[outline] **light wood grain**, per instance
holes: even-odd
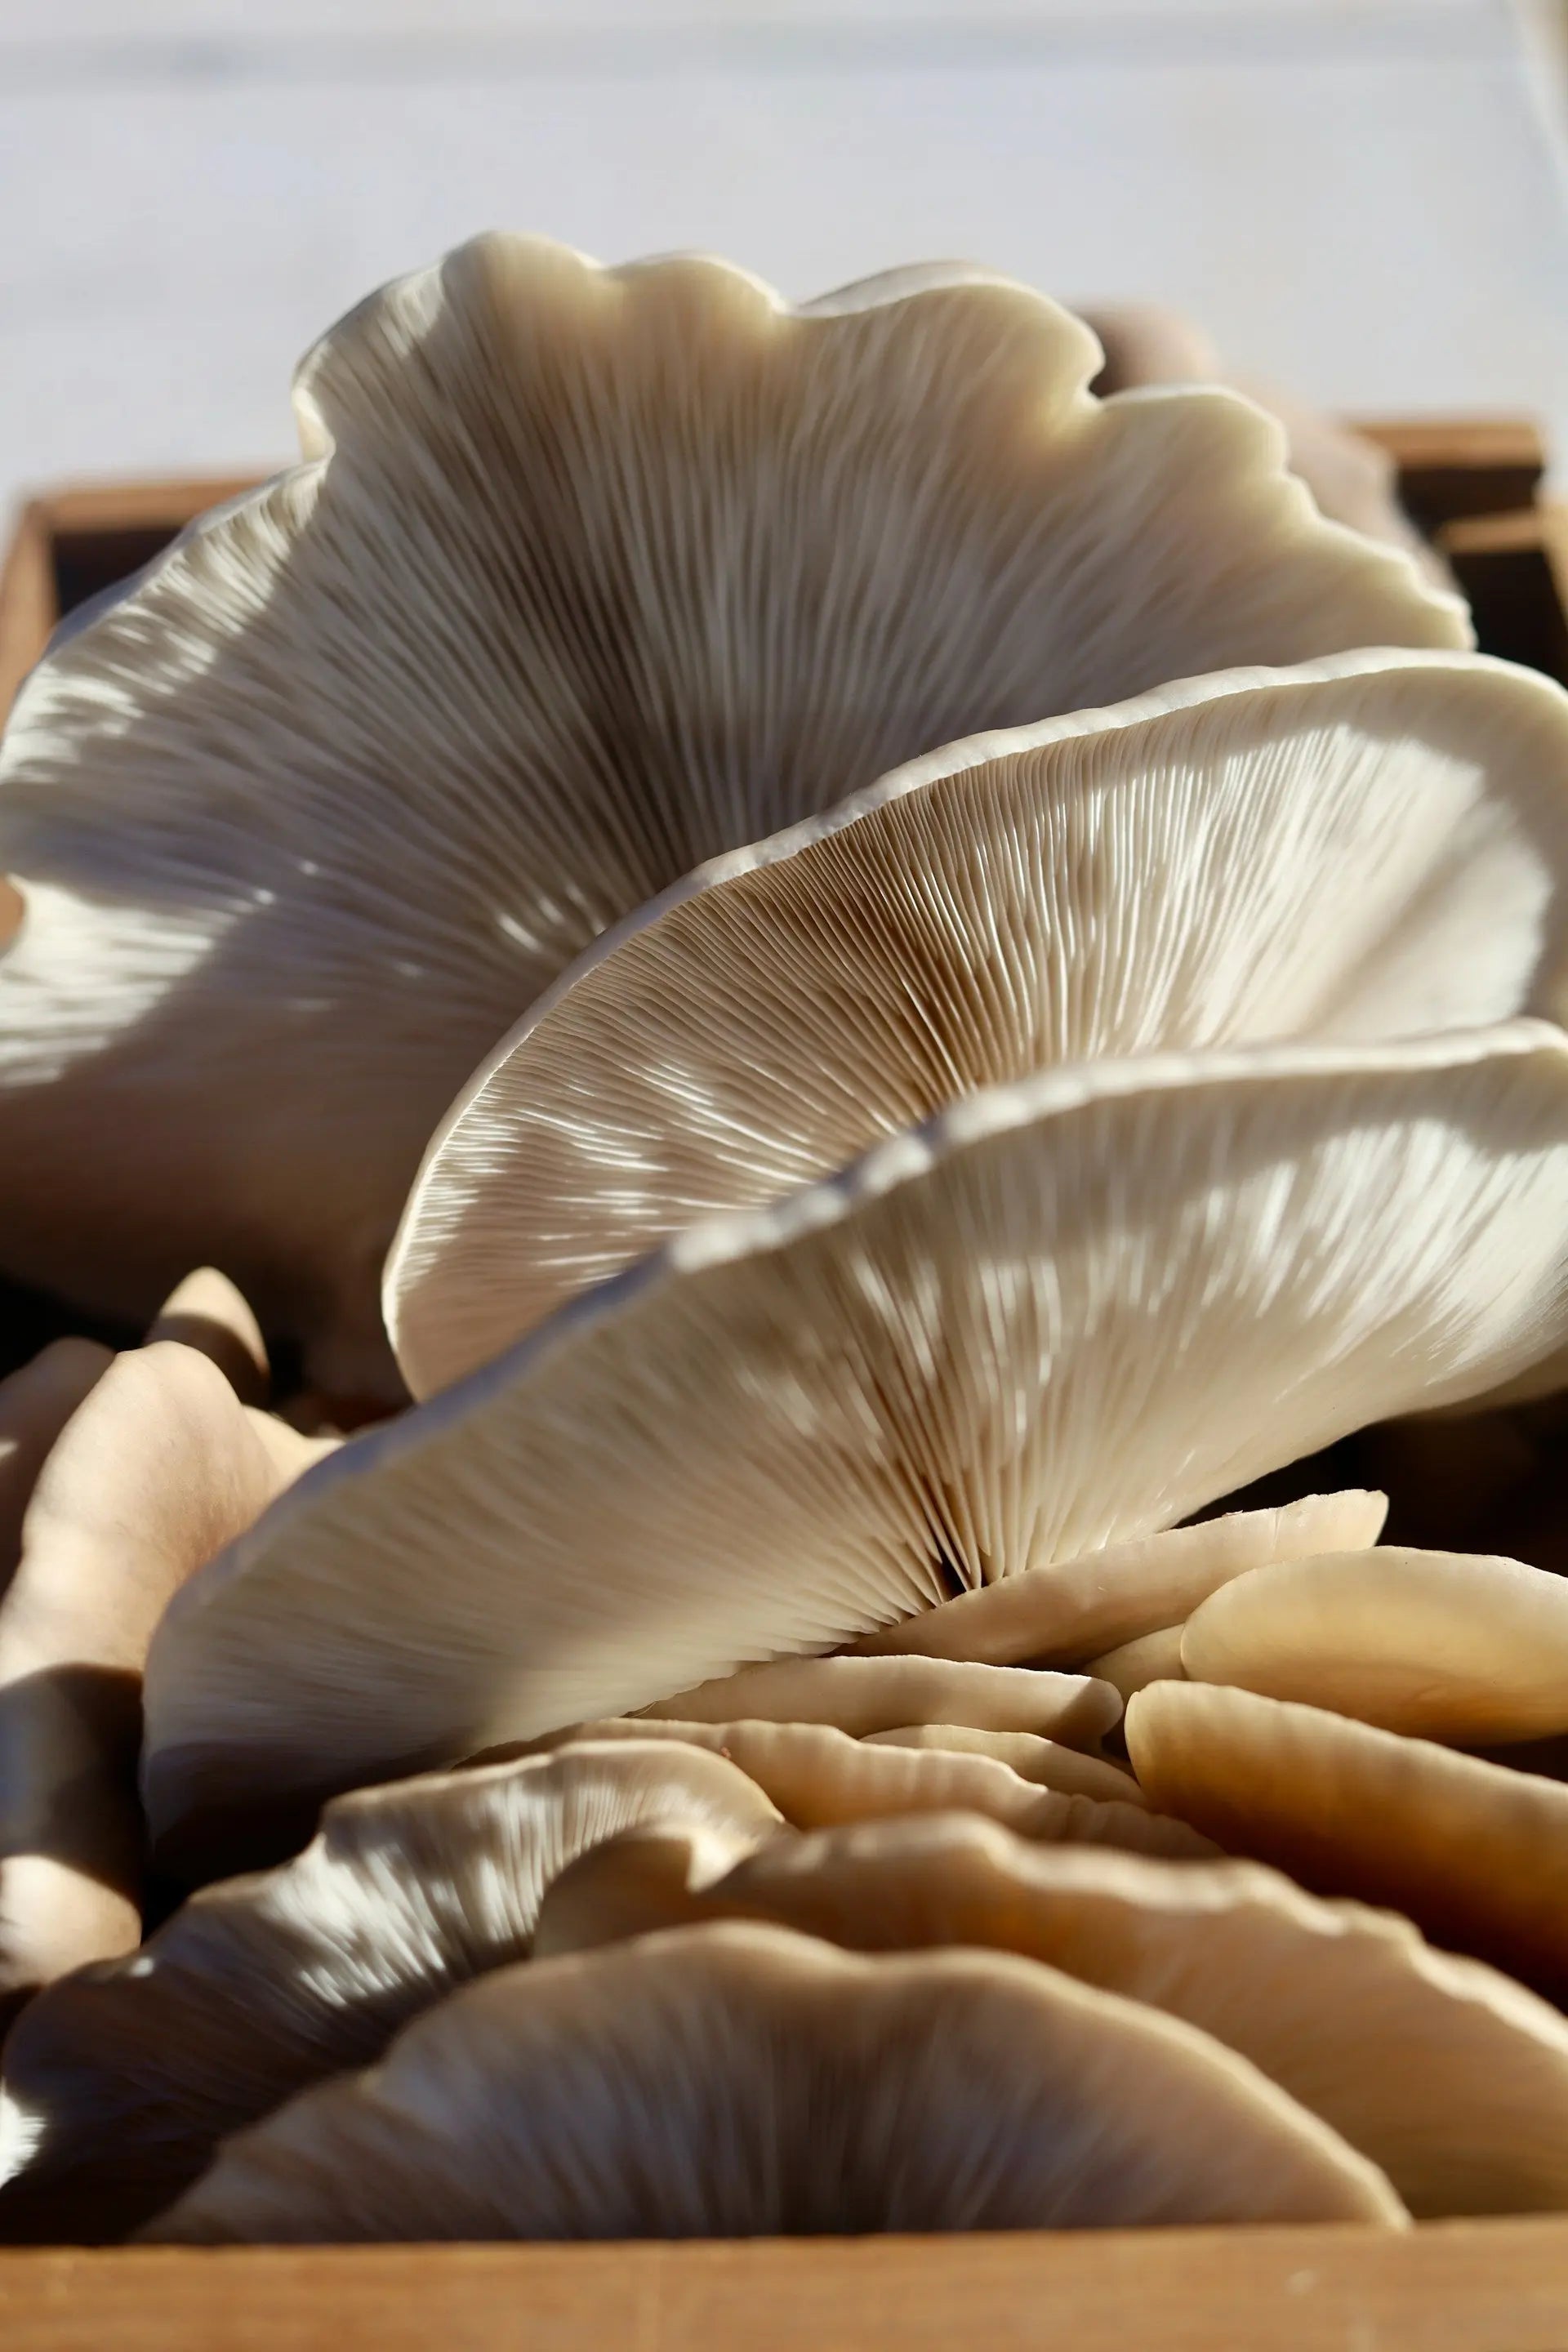
[[[0,2258],[0,2338],[12,2352],[1562,2352],[1568,2344],[1568,2221],[1446,2224],[1399,2236],[1350,2228],[633,2246],[14,2253]]]

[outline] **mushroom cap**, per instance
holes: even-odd
[[[251,1307],[233,1282],[217,1268],[204,1265],[184,1277],[163,1302],[147,1334],[149,1342],[174,1339],[208,1356],[229,1381],[242,1402],[259,1407],[267,1402],[271,1372],[265,1341]]]
[[[574,1746],[546,1757],[361,1791],[330,1805],[313,1843],[280,1870],[209,1888],[189,1900],[134,1958],[83,1970],[37,1998],[6,2042],[0,2139],[19,2152],[0,2173],[0,2240],[121,2237],[164,2206],[203,2169],[219,2141],[324,2075],[373,2060],[407,2021],[470,1977],[526,1956],[541,1899],[554,1874],[601,1839],[656,1822],[723,1832],[727,1862],[780,1826],[777,1811],[737,1767],[690,1746],[645,1741]]]
[[[868,1744],[930,1751],[980,1755],[1001,1762],[1026,1781],[1068,1795],[1082,1795],[1104,1801],[1142,1806],[1143,1800],[1131,1771],[1103,1759],[1029,1733],[985,1730],[960,1725],[921,1723],[860,1735]]]
[[[142,1313],[195,1261],[227,1266],[272,1328],[303,1332],[310,1381],[346,1393],[391,1379],[376,1307],[379,1268],[425,1143],[457,1087],[523,1008],[597,932],[710,855],[772,832],[976,725],[1016,725],[1240,661],[1289,662],[1364,644],[1466,645],[1463,606],[1426,588],[1410,562],[1326,524],[1285,469],[1279,428],[1236,395],[1183,390],[1107,405],[1087,393],[1099,349],[1077,320],[1028,290],[972,268],[901,269],[795,310],[742,271],[690,256],[606,270],[545,239],[489,236],[361,302],[304,360],[294,390],[306,464],[204,520],[120,599],[59,641],[21,691],[0,758],[0,859],[26,905],[0,971],[0,1223],[7,1261],[101,1303]],[[139,1109],[109,1154],[82,1145],[132,1088]]]
[[[1133,1696],[1125,1722],[1129,1753],[1151,1803],[1190,1822],[1229,1851],[1272,1863],[1315,1891],[1356,1896],[1402,1911],[1436,1943],[1487,1959],[1549,1994],[1568,1993],[1568,1787],[1311,1707],[1237,1689],[1188,1681],[1156,1684]]]
[[[1277,673],[1252,671],[1187,680],[1126,705],[984,736],[930,753],[828,813],[691,875],[605,938],[530,1010],[468,1084],[429,1145],[387,1265],[386,1324],[411,1390],[426,1395],[487,1361],[559,1305],[709,1213],[762,1206],[976,1091],[1063,1062],[1310,1037],[1358,1043],[1568,1011],[1568,692],[1535,673],[1468,656],[1372,651]]]
[[[1183,1675],[1183,1627],[1177,1624],[1149,1633],[1102,1654],[1094,1664],[1095,1676],[1111,1685],[1125,1702],[1152,1681]]]
[[[1029,1844],[993,1823],[963,1816],[926,1816],[783,1840],[744,1853],[684,1832],[631,1832],[581,1859],[552,1884],[541,1912],[535,1951],[542,1958],[676,1926],[728,1918],[764,1919],[862,1950],[968,1945],[1011,1950],[1182,2018],[1237,2050],[1380,2167],[1415,2216],[1568,2210],[1568,2022],[1498,1971],[1433,1950],[1406,1921],[1350,1903],[1322,1903],[1258,1864],[1170,1863],[1118,1852]]]
[[[175,1600],[149,1662],[144,1786],[156,1836],[188,1833],[199,1811],[309,1796],[653,1700],[758,1659],[823,1651],[952,1594],[1172,1523],[1257,1475],[1382,1415],[1472,1391],[1553,1346],[1568,1325],[1568,1039],[1546,1024],[1525,1023],[1394,1047],[1285,1048],[1058,1070],[979,1096],[770,1210],[710,1222],[569,1307],[501,1359],[419,1409],[342,1446]]]
[[[1024,1836],[1072,1843],[1104,1843],[1178,1858],[1210,1857],[1215,1849],[1186,1824],[1150,1811],[1136,1789],[1105,1797],[1035,1783],[991,1755],[942,1748],[854,1739],[831,1726],[784,1723],[682,1724],[632,1717],[588,1723],[556,1737],[568,1741],[658,1737],[713,1748],[736,1764],[762,1789],[793,1827],[815,1829],[913,1812],[970,1811],[1002,1822]]]
[[[1536,1738],[1568,1730],[1568,1585],[1557,1576],[1508,1559],[1388,1547],[1368,1553],[1334,1555],[1252,1571],[1205,1601],[1180,1632],[1180,1664],[1193,1681],[1229,1685],[1332,1710],[1394,1731],[1468,1746]],[[1096,1671],[1117,1682],[1104,1659]]]
[[[1184,1616],[1227,1580],[1271,1560],[1374,1545],[1387,1515],[1387,1497],[1383,1493],[1353,1489],[1306,1496],[1283,1507],[1235,1512],[1111,1546],[969,1591],[863,1636],[851,1646],[854,1655],[919,1654],[1004,1664],[1076,1664]]]
[[[1279,416],[1288,434],[1290,465],[1310,489],[1321,512],[1351,528],[1410,550],[1436,580],[1450,581],[1441,557],[1421,538],[1400,504],[1396,468],[1391,456],[1372,440],[1325,413],[1302,404],[1274,388],[1228,375],[1215,346],[1195,321],[1164,306],[1136,304],[1073,306],[1101,343],[1105,360],[1094,386],[1102,397],[1147,385],[1228,382]]]
[[[746,1720],[828,1724],[855,1737],[924,1723],[958,1724],[990,1731],[1031,1733],[1070,1744],[1090,1745],[1121,1720],[1121,1707],[1115,1690],[1086,1676],[943,1660],[896,1656],[802,1658],[749,1666],[639,1710],[646,1717],[714,1722]]]
[[[0,1599],[5,1593],[19,1562],[25,1514],[43,1465],[68,1423],[113,1360],[113,1350],[93,1340],[69,1336],[54,1341],[0,1383]]]
[[[0,1604],[0,2006],[82,1962],[123,1951],[138,1943],[144,1828],[136,1789],[142,1670],[153,1627],[174,1591],[263,1511],[294,1473],[280,1465],[293,1448],[296,1470],[321,1451],[280,1427],[266,1440],[223,1376],[200,1352],[171,1340],[117,1356],[96,1379],[46,1459],[22,1518],[20,1562]]]
[[[1195,2030],[1009,1955],[945,1952],[868,1959],[773,1927],[706,1927],[500,1973],[454,1996],[403,2034],[379,2068],[309,2092],[220,2150],[209,2173],[145,2234],[163,2242],[697,2238],[1275,2220],[1353,2220],[1396,2226],[1407,2217],[1384,2176],[1244,2061]]]

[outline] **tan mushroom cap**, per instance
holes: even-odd
[[[1387,1496],[1378,1492],[1346,1490],[1307,1496],[1284,1507],[1233,1513],[1115,1545],[970,1591],[863,1636],[851,1646],[855,1655],[921,1654],[996,1664],[1077,1664],[1186,1615],[1208,1594],[1234,1577],[1277,1559],[1374,1545],[1387,1514]]]
[[[0,2240],[118,2238],[158,2211],[203,2169],[219,2141],[324,2075],[370,2062],[407,2021],[470,1977],[526,1956],[542,1897],[555,1874],[599,1841],[655,1822],[722,1832],[726,1863],[781,1826],[776,1810],[737,1767],[692,1747],[647,1741],[575,1746],[556,1755],[357,1792],[329,1806],[315,1841],[286,1868],[206,1889],[187,1902],[134,1958],[82,1971],[42,1994],[20,2018],[7,2044],[0,2116]]]
[[[303,361],[294,390],[306,464],[203,522],[119,602],[60,642],[20,693],[0,761],[0,859],[27,904],[0,971],[0,1232],[11,1261],[139,1313],[194,1261],[227,1266],[272,1327],[302,1330],[311,1383],[355,1393],[388,1372],[376,1302],[380,1265],[425,1143],[457,1087],[526,1005],[600,930],[712,854],[771,833],[976,726],[1023,724],[1243,661],[1290,662],[1363,645],[1465,646],[1468,617],[1407,562],[1325,523],[1285,469],[1279,428],[1237,396],[1185,390],[1110,406],[1087,393],[1100,352],[1078,320],[1026,289],[973,268],[900,269],[795,310],[742,271],[692,256],[606,270],[545,239],[491,235],[361,302]],[[133,1087],[142,1110],[108,1152],[82,1153],[82,1139]]]
[[[23,1517],[20,1563],[0,1606],[0,2005],[81,1963],[129,1949],[138,1942],[144,1828],[136,1791],[142,1672],[153,1628],[170,1597],[190,1575],[257,1517],[320,1448],[247,1412],[216,1368],[195,1349],[165,1340],[117,1357],[97,1379],[47,1458]]]
[[[243,1402],[259,1407],[267,1402],[270,1383],[270,1368],[265,1341],[251,1307],[234,1283],[217,1268],[204,1266],[184,1276],[164,1300],[148,1332],[148,1341],[177,1340],[208,1356],[226,1375]]]
[[[1292,671],[1198,677],[1121,707],[984,736],[931,753],[828,814],[686,878],[600,943],[528,1013],[461,1094],[428,1149],[386,1268],[384,1313],[410,1388],[427,1395],[495,1356],[559,1305],[708,1214],[762,1206],[979,1090],[1060,1063],[1309,1037],[1355,1043],[1568,1012],[1568,693],[1535,673],[1467,656],[1363,652]]]
[[[1178,1625],[1155,1630],[1101,1655],[1093,1664],[1093,1675],[1112,1685],[1124,1703],[1153,1681],[1183,1676],[1183,1628]]]
[[[210,1807],[310,1795],[650,1701],[762,1658],[822,1652],[952,1595],[1171,1524],[1262,1472],[1382,1415],[1468,1393],[1554,1345],[1568,1325],[1568,1038],[1550,1024],[1527,1023],[1393,1047],[1289,1048],[1073,1067],[984,1094],[771,1210],[700,1225],[421,1409],[342,1447],[183,1593],[163,1621],[149,1666],[144,1787],[157,1837],[189,1836]]]
[[[1071,1745],[1090,1745],[1119,1722],[1122,1709],[1115,1689],[1082,1675],[912,1657],[794,1659],[748,1667],[638,1710],[648,1717],[715,1722],[747,1720],[828,1724],[854,1737],[924,1723],[963,1724],[979,1730],[1031,1733]]]
[[[1408,2218],[1383,2175],[1245,2062],[1191,2028],[1008,1955],[947,1952],[866,1959],[774,1927],[707,1927],[501,1973],[455,1996],[403,2034],[380,2067],[310,2092],[221,2149],[210,2171],[148,2234],[163,2242],[700,2238],[1335,2218],[1397,2226]]]
[[[1442,561],[1419,535],[1400,504],[1396,467],[1391,456],[1364,435],[1269,387],[1230,375],[1211,339],[1194,320],[1162,305],[1134,304],[1073,306],[1100,340],[1105,359],[1095,386],[1101,397],[1150,385],[1228,382],[1276,415],[1288,432],[1291,468],[1304,480],[1323,514],[1367,535],[1407,548],[1436,580],[1449,579]]]
[[[20,1557],[24,1517],[43,1465],[66,1426],[113,1359],[110,1349],[83,1338],[63,1338],[53,1342],[0,1384],[0,1597],[7,1589]]]
[[[1258,1570],[1218,1591],[1201,1605],[1179,1634],[1181,1664],[1194,1681],[1231,1685],[1331,1710],[1391,1730],[1467,1746],[1529,1739],[1568,1730],[1568,1584],[1556,1576],[1507,1559],[1388,1547],[1368,1553],[1334,1555]],[[1127,1690],[1103,1659],[1095,1670]]]
[[[1129,1752],[1150,1802],[1190,1822],[1229,1851],[1272,1863],[1319,1893],[1351,1895],[1401,1910],[1436,1943],[1488,1960],[1551,1995],[1568,1993],[1568,1787],[1310,1707],[1217,1685],[1172,1682],[1153,1685],[1131,1701],[1125,1724]]]
[[[1149,1811],[1139,1790],[1113,1791],[1105,1797],[1034,1782],[992,1755],[952,1748],[854,1739],[831,1726],[780,1723],[685,1724],[634,1717],[590,1722],[552,1737],[552,1742],[659,1737],[712,1748],[736,1764],[763,1790],[792,1827],[816,1829],[913,1812],[970,1811],[1002,1822],[1022,1835],[1051,1841],[1101,1843],[1177,1858],[1210,1858],[1215,1848],[1184,1822]],[[1091,1761],[1060,1750],[1068,1766]]]
[[[1143,1805],[1142,1795],[1130,1771],[1097,1756],[1081,1753],[1053,1739],[1019,1732],[997,1732],[949,1724],[921,1724],[894,1727],[861,1735],[870,1744],[930,1751],[980,1755],[1003,1763],[1026,1781],[1068,1795],[1082,1795],[1110,1803]]]
[[[542,1908],[534,1950],[542,1958],[668,1927],[728,1918],[768,1920],[862,1950],[956,1945],[1005,1948],[1182,2018],[1239,2052],[1380,2167],[1416,2217],[1568,2210],[1568,2022],[1498,1971],[1433,1950],[1405,1921],[1349,1903],[1322,1903],[1253,1863],[1175,1864],[1108,1851],[1030,1845],[993,1823],[951,1815],[885,1822],[774,1842],[760,1851],[682,1831],[628,1834],[581,1859],[553,1883]]]

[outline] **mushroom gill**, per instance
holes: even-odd
[[[722,1919],[766,1920],[864,1951],[958,1946],[1007,1949],[1182,2018],[1237,2050],[1380,2167],[1416,2217],[1568,2210],[1568,2025],[1556,2011],[1493,1969],[1434,1950],[1406,1921],[1347,1902],[1323,1903],[1254,1863],[1173,1863],[1117,1851],[1026,1843],[994,1822],[949,1815],[877,1822],[729,1853],[679,1830],[626,1835],[577,1862],[552,1884],[541,1912],[535,1950],[542,1958],[677,1926]]]
[[[349,1784],[646,1704],[758,1659],[825,1651],[954,1595],[1166,1527],[1261,1473],[1382,1415],[1468,1395],[1555,1346],[1568,1322],[1568,1040],[1541,1023],[1390,1046],[1282,1047],[1057,1070],[975,1097],[775,1208],[699,1226],[425,1406],[342,1446],[174,1600],[149,1658],[144,1790],[165,1851],[213,1809],[232,1822],[249,1801],[316,1800]]]
[[[305,463],[200,521],[122,595],[64,635],[21,690],[0,756],[0,860],[26,909],[0,960],[0,1233],[5,1264],[90,1305],[142,1315],[192,1262],[228,1267],[273,1328],[303,1338],[311,1384],[353,1395],[395,1384],[376,1308],[380,1265],[430,1130],[468,1072],[597,932],[704,859],[825,808],[902,761],[982,726],[1017,726],[1239,662],[1287,663],[1363,645],[1464,646],[1468,620],[1407,561],[1323,521],[1286,468],[1279,427],[1240,397],[1202,389],[1102,404],[1086,390],[1100,355],[1087,329],[1031,291],[970,268],[903,268],[795,310],[742,271],[689,256],[606,270],[545,239],[490,235],[360,302],[304,359],[293,388]],[[139,1106],[103,1152],[95,1139],[127,1097]]]
[[[159,2210],[203,2170],[220,2141],[321,2077],[370,2062],[405,2023],[468,1978],[526,1956],[542,1897],[555,1874],[602,1839],[655,1822],[724,1831],[731,1856],[780,1827],[776,1810],[738,1768],[693,1746],[644,1741],[575,1745],[559,1754],[360,1791],[328,1807],[314,1842],[290,1864],[269,1874],[209,1887],[189,1900],[133,1957],[79,1971],[36,1999],[6,2042],[0,2105],[0,2241],[118,2239]]]
[[[1340,2219],[1397,2227],[1408,2218],[1384,2175],[1246,2062],[1193,2028],[1007,1954],[950,1951],[865,1959],[779,1928],[718,1925],[499,1972],[451,1997],[402,2034],[380,2066],[306,2093],[220,2149],[209,2171],[142,2236],[162,2242],[702,2238]]]
[[[535,1004],[469,1081],[431,1140],[386,1267],[386,1323],[413,1392],[426,1395],[489,1360],[560,1304],[707,1214],[761,1206],[979,1090],[1067,1062],[1291,1040],[1367,1042],[1568,1012],[1568,693],[1538,674],[1472,656],[1364,652],[1289,671],[1230,673],[1164,687],[1137,701],[947,745],[795,830],[719,859],[628,919]]]

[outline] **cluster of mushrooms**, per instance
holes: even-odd
[[[966,268],[904,269],[800,309],[709,259],[601,269],[543,240],[489,236],[369,299],[308,355],[295,383],[305,462],[199,524],[129,587],[70,620],[21,693],[0,753],[0,1267],[76,1318],[0,1393],[0,2234],[11,2242],[600,2238],[1444,2216],[1568,2209],[1568,1582],[1468,1540],[1506,1490],[1554,1491],[1568,1334],[1568,695],[1476,653],[1462,603],[1408,548],[1324,519],[1261,408],[1212,384],[1090,392],[1102,353],[1083,322],[1026,289]],[[1363,1439],[1405,1470],[1434,1548],[1384,1542],[1385,1495],[1309,1475]]]

